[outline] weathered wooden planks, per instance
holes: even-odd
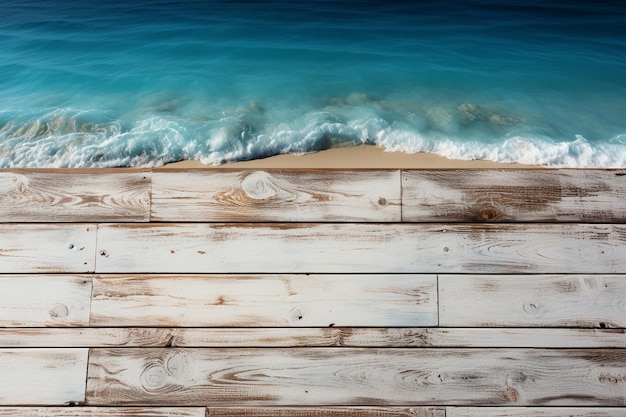
[[[411,347],[418,348],[426,347],[515,348],[626,348],[626,329],[508,328],[300,328],[138,328],[131,327],[102,328],[56,328],[0,329],[0,347],[36,347],[40,346],[59,347],[226,347],[235,348],[268,347]]]
[[[0,349],[0,405],[64,405],[85,402],[85,384],[88,349]]]
[[[626,220],[626,182],[623,170],[502,170],[341,171],[241,171],[197,170],[184,172],[137,170],[112,171],[108,170],[22,170],[0,171],[0,220],[4,222],[83,222],[146,221],[150,219],[151,187],[153,221],[400,221],[400,205],[404,221],[439,222],[474,221],[622,223]]]
[[[607,327],[626,327],[626,275],[565,275],[561,276],[537,275],[439,275],[439,284],[440,325],[454,327],[514,327],[533,326]]]
[[[14,170],[0,172],[0,222],[96,222],[119,221],[148,221],[150,214],[150,172],[146,170],[123,170],[119,172],[100,170]]]
[[[626,170],[501,170],[426,170],[402,172],[402,205],[403,221],[429,222],[567,222],[590,223],[626,223]]]
[[[367,224],[247,224],[160,224],[138,225],[113,224],[100,226],[98,236],[97,272],[106,273],[378,273],[626,273],[626,225],[539,225],[535,224],[493,225]]]
[[[211,327],[338,326],[437,326],[437,280],[435,275],[387,275],[297,275],[251,276],[99,276],[94,278],[91,324],[95,326],[186,326]]]
[[[302,407],[282,408],[271,407],[267,408],[237,407],[207,407],[206,412],[206,417],[445,417],[556,417],[626,417],[626,410],[622,408],[578,407],[451,407],[442,408],[416,407],[405,408],[395,407],[326,407],[306,408]],[[81,417],[85,416],[96,417],[205,417],[205,407],[162,407],[156,408],[132,407],[0,407],[0,416],[11,417]]]
[[[95,267],[96,233],[97,226],[92,224],[71,224],[65,225],[43,224],[0,224],[0,273],[78,273],[93,272]]]
[[[400,171],[219,171],[214,170],[180,172],[158,171],[153,174],[152,195],[152,221],[232,221],[239,222],[278,221],[283,222],[352,221],[399,222],[401,217],[400,200]]]
[[[206,417],[206,411],[205,407],[158,407],[151,408],[129,407],[0,407],[0,416],[7,417]]]
[[[5,407],[0,407],[0,416],[11,417],[445,417],[444,408],[419,407],[404,408],[396,407],[340,407],[306,408],[302,407],[280,408],[208,407],[162,407],[156,408],[132,407]]]
[[[272,407],[261,408],[243,407],[207,407],[207,417],[445,417],[445,411],[443,407],[439,408],[429,407],[412,407],[408,408],[392,407],[318,407],[314,408],[296,407],[284,407],[280,408]]]
[[[507,171],[354,172],[277,171],[103,172],[46,171],[0,172],[0,243],[0,275],[0,295],[0,326],[0,354],[0,415],[177,417],[225,416],[266,417],[299,416],[458,416],[626,416],[626,319],[625,315],[626,229],[625,221],[624,171]],[[90,406],[60,407],[86,401]],[[88,304],[93,281],[93,305]]]
[[[589,407],[587,408],[563,407],[467,407],[446,407],[446,417],[626,417],[626,408],[611,408]]]
[[[352,349],[348,348],[242,349],[173,349],[93,349],[90,354],[87,388],[87,402],[91,405],[106,405],[114,401],[122,405],[200,405],[228,406],[235,403],[241,406],[340,405],[501,405],[626,406],[626,350],[463,349]]]
[[[91,293],[91,278],[76,276],[0,276],[0,326],[13,327],[62,326],[89,326],[89,320]]]

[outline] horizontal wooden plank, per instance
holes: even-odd
[[[445,417],[445,411],[443,407],[439,408],[429,407],[413,407],[409,408],[391,407],[319,407],[312,408],[302,407],[284,407],[280,408],[274,407],[255,408],[249,407],[207,407],[207,417]]]
[[[591,223],[626,223],[626,170],[507,170],[436,170],[402,171],[402,190],[403,220],[415,222],[566,222]]]
[[[152,198],[152,221],[159,221],[244,222],[275,221],[287,222],[352,221],[398,222],[401,218],[400,195],[400,171],[226,171],[204,170],[206,171],[172,172],[161,171],[153,173]]]
[[[454,327],[498,327],[530,326],[541,327],[545,326],[594,327],[626,327],[626,275],[444,275],[439,275],[439,286],[440,325]]]
[[[91,349],[86,396],[88,405],[106,405],[114,401],[121,405],[207,405],[219,406],[392,405],[396,406],[433,405],[499,405],[626,406],[626,350],[490,349],[361,349],[339,348],[247,349]]]
[[[134,170],[93,172],[87,171],[43,171],[13,170],[0,173],[0,222],[95,222],[118,221],[148,221],[150,213],[150,172]]]
[[[626,417],[626,408],[577,407],[446,407],[446,417]]]
[[[594,329],[500,328],[382,328],[375,329],[337,329],[343,332],[336,336],[337,346],[356,347],[417,347],[488,348],[492,347],[507,348],[626,348],[626,329]]]
[[[299,328],[123,328],[58,328],[0,329],[0,347],[204,347],[403,347],[459,347],[482,348],[486,347],[569,348],[626,348],[626,329],[512,328]]]
[[[344,326],[437,326],[437,279],[435,275],[369,275],[343,275],[197,276],[96,276],[94,280],[91,320],[92,326],[170,326],[203,327]]]
[[[411,224],[245,224],[154,224],[144,225],[108,224],[100,226],[98,236],[97,272],[106,273],[386,273],[626,273],[626,225],[611,225],[463,224],[457,225]]]
[[[0,407],[0,417],[206,417],[206,407],[156,407],[152,408],[134,407]]]
[[[88,349],[0,349],[0,405],[65,405],[84,402],[85,396],[85,384],[87,365]]]
[[[82,273],[94,271],[97,226],[92,224],[71,224],[65,225],[43,224],[0,224],[0,273]]]
[[[78,276],[47,276],[0,276],[0,326],[10,327],[65,326],[88,326],[92,285],[91,278]]]

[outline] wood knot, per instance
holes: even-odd
[[[387,200],[385,198],[381,197],[380,199],[379,197],[378,204],[381,206],[386,206],[387,204]]]
[[[505,391],[504,395],[507,400],[511,402],[518,402],[520,398],[519,392],[515,389],[511,387],[507,387],[506,391]]]
[[[187,357],[184,353],[178,352],[172,354],[168,356],[165,362],[165,368],[169,376],[177,380],[184,379],[187,375],[189,371],[189,361]]]
[[[168,355],[163,359],[154,359],[147,363],[141,373],[140,378],[141,384],[144,390],[148,392],[161,391],[175,389],[177,386],[185,384],[191,373],[190,371],[191,367],[187,355],[180,351],[174,351]]]
[[[21,177],[19,178],[15,178],[14,181],[14,185],[13,189],[16,194],[24,194],[26,191],[28,187],[28,179],[25,177]]]
[[[164,366],[158,362],[152,362],[147,365],[143,370],[140,377],[142,387],[148,392],[152,391],[156,391],[161,389],[167,386],[169,382],[168,373]]]
[[[302,312],[300,308],[296,307],[295,308],[291,310],[289,317],[290,318],[290,322],[294,324],[298,324],[302,322],[304,318],[303,312]]]
[[[523,304],[523,311],[531,315],[535,315],[539,313],[539,304],[536,302],[528,302]]]
[[[498,212],[495,208],[491,207],[486,207],[488,208],[484,208],[479,211],[479,219],[485,221],[489,221],[497,219],[499,217],[499,213]]]
[[[276,196],[277,194],[276,190],[272,183],[271,179],[272,179],[271,175],[266,172],[258,171],[260,172],[254,172],[245,177],[242,181],[241,188],[248,198],[256,200],[265,200]]]
[[[59,303],[60,304],[56,304],[49,310],[49,314],[51,318],[56,319],[61,319],[67,317],[69,314],[69,310],[67,306],[63,304]]]

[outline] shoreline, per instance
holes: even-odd
[[[484,160],[456,160],[429,153],[410,154],[401,152],[389,152],[379,147],[371,145],[362,145],[354,147],[335,148],[302,155],[288,154],[273,156],[267,158],[236,162],[219,165],[207,165],[195,160],[181,161],[167,164],[161,168],[174,169],[246,169],[252,168],[273,169],[550,169],[548,167],[515,163],[502,163]]]

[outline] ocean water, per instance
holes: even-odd
[[[608,1],[514,0],[422,1],[411,3],[348,0],[236,1],[184,1],[147,0],[90,2],[74,0],[1,0],[0,15],[0,167],[77,167],[156,166],[186,158],[216,164],[286,153],[307,153],[334,147],[374,144],[392,151],[429,152],[452,158],[477,159],[571,167],[626,167],[626,3]]]

